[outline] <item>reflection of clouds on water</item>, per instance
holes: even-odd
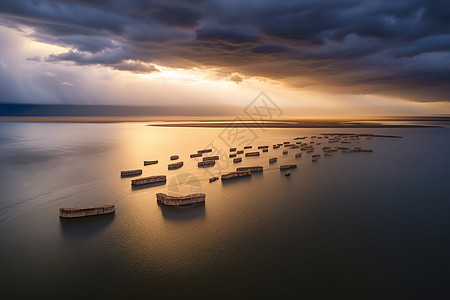
[[[0,137],[0,147],[4,146],[5,144],[11,142],[13,139],[6,137]]]
[[[16,147],[10,147],[9,149],[5,149],[0,155],[0,163],[5,163],[15,165],[25,165],[43,163],[70,156],[79,156],[96,154],[100,154],[108,151],[112,146],[108,144],[91,144],[87,145],[83,145],[72,147],[40,148]]]
[[[17,149],[13,151],[0,156],[0,163],[6,162],[13,165],[23,165],[36,164],[50,161],[58,158],[64,154],[60,151],[50,150],[22,149]]]
[[[94,129],[91,124],[51,123],[36,123],[32,122],[18,123],[7,123],[0,123],[0,162],[14,167],[48,162],[68,157],[81,157],[94,154],[102,154],[113,148],[114,144],[110,142],[109,138],[111,133],[107,131],[102,132],[102,137],[99,136],[99,131]]]

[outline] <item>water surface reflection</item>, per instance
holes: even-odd
[[[166,220],[175,221],[186,221],[194,219],[205,218],[206,213],[205,212],[205,203],[198,203],[189,205],[181,206],[166,206],[162,204],[158,203],[161,210],[162,215]]]
[[[61,231],[64,237],[71,239],[82,239],[90,237],[100,233],[113,223],[115,218],[115,213],[111,213],[109,214],[77,218],[68,219],[64,218],[60,218],[60,225]]]

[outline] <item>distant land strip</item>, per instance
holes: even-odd
[[[355,122],[349,123],[328,121],[330,122],[316,122],[313,120],[309,120],[306,122],[257,122],[253,123],[235,122],[202,122],[176,123],[166,122],[155,124],[150,124],[146,126],[171,127],[189,127],[212,128],[284,128],[409,128],[432,127],[443,127],[438,125],[410,124],[393,124],[371,123],[359,123]]]
[[[410,128],[433,127],[444,127],[436,122],[450,122],[450,117],[445,120],[441,117],[434,119],[426,116],[426,120],[420,119],[408,119],[400,118],[397,120],[391,118],[384,121],[396,123],[396,121],[407,123],[405,124],[379,123],[385,120],[382,120],[369,117],[370,121],[360,122],[356,122],[353,120],[333,119],[329,120],[322,118],[301,120],[298,118],[291,120],[283,119],[285,120],[266,122],[255,122],[243,120],[245,122],[238,122],[221,117],[179,117],[173,116],[169,117],[157,116],[61,116],[0,116],[0,122],[34,122],[57,123],[110,123],[133,122],[151,123],[146,126],[169,127],[187,127],[210,128]],[[434,122],[433,124],[408,124],[409,121]],[[358,121],[364,120],[357,116]],[[374,122],[375,120],[380,122]]]

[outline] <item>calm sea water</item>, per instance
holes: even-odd
[[[2,299],[107,298],[195,298],[224,299],[247,298],[360,299],[448,299],[450,276],[450,128],[368,129],[253,129],[244,133],[226,129],[150,127],[140,123],[96,124],[3,123],[0,127],[0,288]],[[240,166],[264,165],[265,173],[234,181],[209,183],[207,178],[237,167],[226,160],[229,145],[270,145],[290,140],[296,136],[317,135],[326,132],[346,132],[402,135],[403,139],[375,138],[350,145],[375,149],[373,153],[338,153],[313,164],[309,154],[304,153],[302,158],[295,159],[293,150],[284,157],[281,149],[268,151],[258,158],[245,158]],[[161,192],[185,194],[200,191],[206,193],[206,204],[183,208],[164,208],[157,204],[155,194]],[[75,220],[59,220],[59,207],[77,207],[115,203],[116,214]],[[132,190],[129,178],[120,179],[120,170],[142,168],[144,176],[167,174],[167,185]],[[200,169],[188,155],[208,146],[213,148],[222,158],[214,168]],[[168,171],[169,155],[178,154],[185,165],[180,170]],[[299,167],[287,178],[277,168],[283,163],[298,163]],[[158,159],[160,164],[144,167],[142,161]],[[269,166],[268,157],[278,157],[278,163]]]

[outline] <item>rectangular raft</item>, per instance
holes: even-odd
[[[212,149],[201,149],[203,150],[199,150],[196,152],[201,153],[205,153],[212,152]]]
[[[297,164],[291,164],[287,165],[282,165],[280,166],[280,170],[283,170],[293,168],[297,168]]]
[[[263,166],[252,166],[250,167],[240,167],[236,168],[236,171],[243,171],[258,172],[262,172],[263,170]]]
[[[204,161],[198,162],[198,167],[210,167],[215,165],[215,160],[210,160],[208,161]]]
[[[166,182],[166,176],[164,175],[155,175],[157,176],[152,176],[140,178],[139,179],[131,180],[131,184],[132,186],[136,186],[154,183]]]
[[[92,216],[107,214],[114,213],[115,211],[115,205],[105,205],[103,206],[88,207],[76,208],[60,208],[59,211],[59,217],[62,218],[74,218]]]
[[[156,196],[159,203],[170,206],[175,206],[191,204],[198,203],[204,203],[206,195],[202,193],[197,193],[184,196],[170,196],[164,193],[157,193]]]
[[[235,171],[237,172],[232,172],[224,174],[221,175],[221,180],[226,180],[234,178],[242,177],[247,176],[251,176],[251,172],[249,171]]]
[[[260,152],[247,152],[249,153],[245,153],[246,158],[247,157],[256,156],[260,156]]]
[[[121,171],[121,177],[136,176],[137,176],[142,174],[142,169],[137,169],[133,170],[129,170]]]
[[[204,161],[219,160],[219,156],[211,156],[207,157],[203,157],[203,161]]]
[[[168,165],[168,170],[173,170],[178,169],[182,167],[184,163],[182,162],[176,162],[178,163],[173,163]]]

